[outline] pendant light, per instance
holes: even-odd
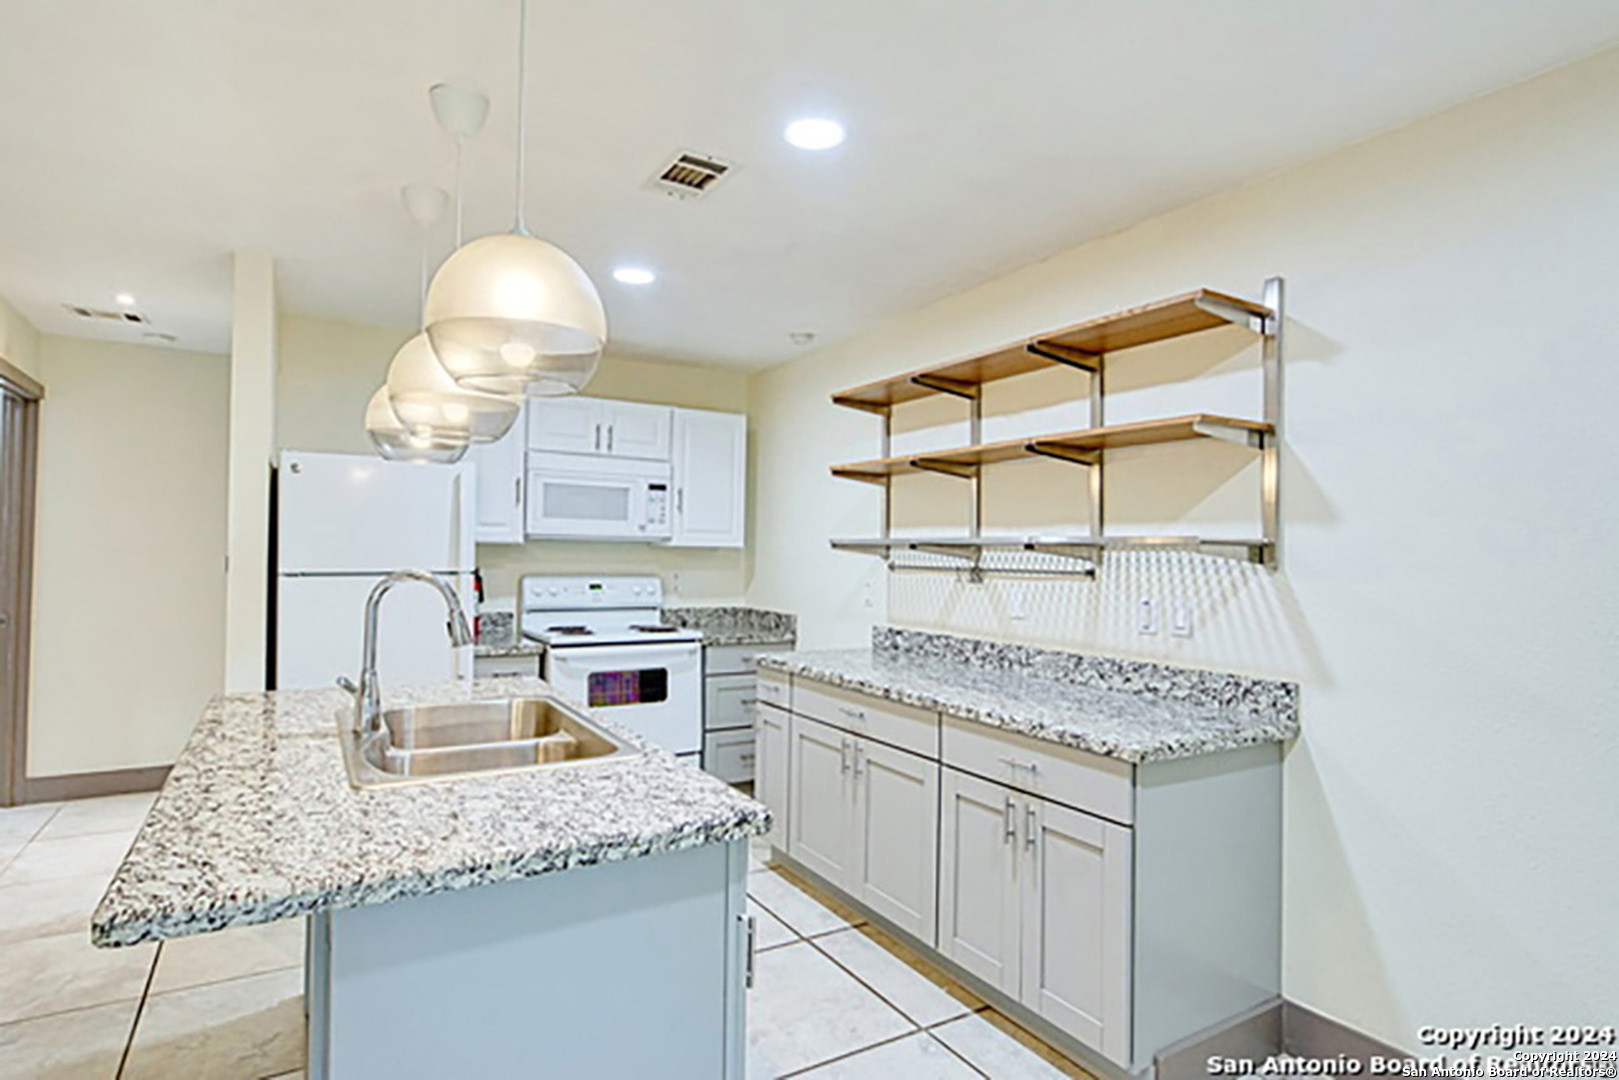
[[[457,384],[436,356],[425,332],[408,340],[399,350],[388,368],[386,391],[392,410],[407,431],[431,439],[437,433],[453,438],[457,433],[472,443],[494,442],[507,434],[522,409],[520,397],[485,393]],[[407,211],[422,230],[421,276],[424,287],[426,278],[426,230],[443,214],[448,199],[440,189],[423,185],[409,185],[402,192]]]
[[[428,290],[424,313],[427,335],[441,364],[459,385],[497,393],[548,396],[575,393],[594,375],[606,337],[605,313],[595,286],[579,264],[556,246],[528,234],[523,213],[526,139],[525,120],[527,0],[519,0],[516,204],[515,224],[512,233],[479,238],[457,249],[438,270]]]
[[[378,454],[387,460],[423,463],[452,464],[458,462],[466,452],[469,443],[465,438],[457,439],[448,433],[423,430],[409,432],[396,416],[388,398],[387,386],[377,388],[365,411],[365,426],[369,437]]]

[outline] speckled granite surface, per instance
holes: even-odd
[[[577,867],[752,837],[768,829],[768,809],[659,749],[631,759],[526,773],[358,791],[347,782],[334,716],[351,705],[349,695],[334,689],[220,696],[211,702],[92,919],[92,939],[100,945],[126,945],[511,880]],[[384,706],[546,692],[542,681],[506,678],[384,693]],[[637,745],[646,746],[609,722],[599,721]]]
[[[1135,763],[1174,759],[1292,738],[1298,733],[1296,684],[955,637],[879,627],[871,649],[790,652],[760,655],[758,665],[1014,732]]]
[[[704,643],[711,646],[789,643],[796,639],[796,616],[764,609],[735,606],[664,607],[661,616],[667,624],[700,630],[704,636]]]
[[[515,617],[513,612],[485,611],[479,616],[479,636],[474,648],[475,657],[539,656],[544,650],[544,646],[538,642],[515,637]]]

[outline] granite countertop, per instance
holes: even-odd
[[[663,621],[672,625],[701,630],[705,644],[713,646],[791,644],[796,640],[796,619],[793,615],[764,609],[740,606],[692,606],[688,607],[665,607],[662,611]]]
[[[544,646],[539,642],[515,636],[515,615],[508,611],[483,611],[479,618],[479,635],[473,651],[476,657],[499,657],[538,656],[544,652]]]
[[[1167,760],[1289,739],[1297,735],[1296,685],[1150,663],[1099,658],[961,638],[884,629],[876,633],[874,648],[761,654],[757,666],[815,680],[1132,763]]]
[[[576,867],[749,838],[768,829],[770,812],[762,805],[604,720],[596,721],[647,752],[640,756],[567,768],[357,791],[349,783],[337,734],[336,713],[352,708],[351,698],[339,689],[224,695],[211,701],[92,919],[92,938],[97,945],[128,945],[535,876]],[[384,692],[384,706],[551,692],[539,679],[502,679]]]

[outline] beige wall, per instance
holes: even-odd
[[[393,355],[413,331],[284,313],[279,322],[278,426],[280,447],[350,453],[372,453],[363,428],[364,405],[383,380]],[[698,602],[740,601],[746,586],[746,554],[741,550],[662,548],[645,544],[536,541],[521,545],[483,545],[478,553],[490,600],[512,596],[523,573],[646,573],[663,575],[670,598]],[[748,400],[747,374],[731,369],[671,363],[608,355],[585,392],[592,396],[744,413]]]
[[[28,774],[33,777],[168,764],[177,755],[208,697],[222,687],[228,362],[221,356],[46,335],[40,339],[40,378],[48,386],[41,412]]]
[[[1304,735],[1286,759],[1284,982],[1289,997],[1409,1049],[1421,1024],[1610,1022],[1619,1011],[1619,836],[1612,781],[1619,772],[1616,589],[1606,570],[1619,516],[1612,466],[1618,460],[1619,322],[1619,52],[1609,52],[1289,172],[1100,239],[754,378],[751,391],[758,460],[752,601],[797,612],[807,645],[859,644],[883,612],[899,623],[1284,676],[1303,682]],[[1200,285],[1255,295],[1268,274],[1286,275],[1289,299],[1281,573],[1178,555],[1111,560],[1096,583],[959,584],[940,576],[883,578],[874,559],[829,551],[827,537],[877,531],[880,491],[827,476],[827,464],[876,455],[879,420],[828,404],[831,390]],[[1233,447],[1129,451],[1109,474],[1109,513],[1121,528],[1238,529],[1254,501],[1252,465]],[[1255,416],[1260,400],[1251,342],[1235,329],[1118,358],[1114,421],[1207,408]],[[992,521],[1004,527],[1081,519],[1080,470],[1039,464],[990,475]],[[1192,598],[1198,623],[1192,639],[1136,636],[1128,612],[1137,597]],[[927,478],[901,493],[901,525],[962,522],[964,485]],[[1050,392],[1059,403],[1084,384],[1073,376]]]
[[[0,357],[34,378],[39,379],[39,336],[34,326],[2,297],[0,297]]]

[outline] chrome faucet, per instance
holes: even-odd
[[[358,687],[344,679],[339,679],[339,684],[354,694],[356,701],[355,731],[362,736],[381,728],[380,694],[377,671],[377,624],[381,600],[395,585],[409,581],[419,581],[434,587],[444,600],[448,609],[447,629],[452,645],[458,647],[471,645],[473,638],[458,597],[452,589],[438,576],[423,570],[407,569],[391,573],[375,586],[369,596],[365,607],[363,661]]]

